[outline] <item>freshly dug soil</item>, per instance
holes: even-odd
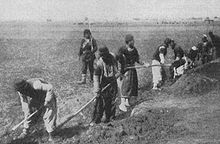
[[[184,96],[190,95],[192,96],[195,94],[204,94],[210,91],[217,86],[220,80],[220,62],[212,62],[214,63],[209,63],[201,66],[188,72],[184,75],[169,88],[175,95]]]
[[[90,122],[90,117],[92,114],[93,104],[89,105],[89,107],[82,112],[86,117],[81,116],[75,118],[71,121],[63,128],[58,131],[55,136],[55,143],[58,144],[159,144],[194,144],[209,143],[218,144],[220,141],[220,137],[219,133],[220,129],[220,99],[219,95],[220,91],[220,87],[219,83],[220,77],[220,65],[219,61],[214,63],[206,64],[188,72],[180,78],[172,85],[163,89],[162,91],[148,91],[141,89],[139,91],[139,96],[136,103],[128,112],[124,113],[117,111],[117,116],[116,120],[108,124],[101,124],[90,127],[83,125]],[[26,144],[33,143],[44,143],[48,144],[45,131],[41,131],[36,133],[27,139],[19,141],[20,140],[12,141],[13,144],[20,143]]]
[[[93,127],[88,131],[85,133],[81,135],[83,136],[74,143],[79,144],[89,144],[94,143],[107,144],[112,143],[117,144],[121,143],[132,144],[139,144],[144,142],[147,143],[156,143],[163,139],[163,141],[172,134],[179,133],[183,134],[187,132],[186,128],[180,127],[174,127],[175,123],[177,123],[179,118],[183,117],[179,114],[179,110],[174,108],[168,109],[159,108],[157,109],[150,110],[143,115],[139,115],[135,117],[130,117],[126,119],[119,121],[114,122],[107,125],[97,125]]]

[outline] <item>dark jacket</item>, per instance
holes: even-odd
[[[120,65],[119,69],[122,74],[125,73],[125,68],[131,66],[132,66],[136,63],[134,62],[140,63],[139,59],[139,55],[137,49],[135,48],[134,47],[133,51],[128,51],[127,47],[125,46],[124,46],[120,48],[119,49],[116,55],[117,62],[118,60],[120,64]]]
[[[95,39],[93,38],[91,38],[88,42],[86,39],[82,39],[79,52],[79,55],[83,61],[90,61],[95,59],[95,53],[97,50],[97,44]]]
[[[219,58],[220,56],[220,37],[216,35],[212,35],[214,36],[210,36],[210,37],[215,48],[216,54],[216,58]]]
[[[175,60],[178,56],[181,60],[184,56],[184,52],[183,49],[179,46],[175,46],[174,50],[173,48],[174,54],[174,58]]]
[[[188,57],[191,61],[192,59],[192,62],[196,62],[195,61],[198,56],[199,51],[197,50],[190,49],[189,54],[188,52]]]

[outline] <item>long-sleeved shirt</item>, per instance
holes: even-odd
[[[112,54],[109,54],[108,58],[109,64],[108,64],[104,61],[102,57],[97,61],[97,65],[95,69],[94,76],[94,92],[98,92],[104,87],[108,84],[112,82],[112,81],[116,81],[116,75],[118,70],[117,69],[117,62],[115,58]]]
[[[93,59],[95,59],[95,53],[97,50],[98,49],[97,46],[96,40],[93,38],[89,39],[82,39],[79,52],[79,56],[81,57],[83,61],[89,61]]]
[[[116,59],[118,60],[120,64],[119,69],[122,72],[120,73],[124,73],[125,72],[125,68],[129,66],[132,66],[136,63],[134,62],[140,63],[139,53],[138,52],[136,48],[133,48],[133,49],[129,51],[127,47],[128,46],[124,46],[120,48],[119,49],[116,55]]]
[[[198,56],[198,52],[199,54],[198,49],[193,49],[191,48],[188,54],[188,58],[193,62],[195,62],[195,61]]]
[[[184,53],[183,49],[179,46],[175,46],[174,50],[173,48],[174,53],[174,57],[175,61],[177,58],[182,59],[184,57]]]
[[[22,107],[24,108],[31,107],[39,108],[40,106],[44,105],[45,101],[49,103],[55,96],[53,92],[53,88],[51,84],[47,83],[47,82],[40,78],[32,78],[34,79],[29,79],[28,78],[27,83],[29,83],[29,87],[25,91],[21,93],[19,91],[19,94],[21,98]]]

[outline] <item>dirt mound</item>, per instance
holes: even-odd
[[[155,110],[150,110],[146,113],[144,115],[140,115],[136,117],[130,117],[126,119],[120,121],[116,121],[110,124],[106,125],[98,125],[94,127],[90,128],[90,130],[85,133],[80,139],[76,140],[75,144],[89,144],[94,143],[94,144],[98,143],[107,144],[112,143],[117,144],[121,143],[132,144],[138,144],[143,142],[148,143],[156,143],[160,142],[171,134],[175,134],[177,131],[181,131],[181,133],[185,133],[185,129],[183,128],[178,127],[174,127],[174,124],[179,120],[173,117],[178,117],[178,111],[175,109],[153,109]]]
[[[209,63],[201,66],[188,72],[175,82],[170,88],[171,91],[176,95],[177,95],[184,96],[182,95],[202,94],[206,93],[210,91],[218,85],[220,80],[220,62],[216,61],[216,62]]]
[[[166,90],[159,92],[145,91],[139,95],[138,101],[141,101],[145,99],[145,101],[139,104],[133,109],[131,113],[131,117],[126,118],[122,120],[119,120],[107,125],[102,124],[91,128],[83,134],[81,138],[75,141],[76,144],[99,143],[105,144],[114,143],[114,144],[121,143],[127,143],[125,144],[134,143],[148,143],[152,144],[157,143],[165,143],[174,141],[177,142],[177,140],[183,138],[187,141],[187,137],[192,137],[197,135],[196,131],[201,127],[194,124],[195,122],[208,124],[206,122],[202,121],[204,114],[211,117],[216,115],[216,113],[210,113],[211,107],[204,108],[209,98],[217,99],[217,93],[219,92],[216,86],[219,85],[220,75],[220,62],[214,62],[199,67],[195,69],[190,71],[184,75],[171,86],[167,92]],[[219,109],[216,103],[211,105],[217,109]],[[216,93],[209,93],[214,90],[218,91]],[[205,95],[202,97],[197,97],[201,94]],[[183,97],[189,95],[191,97]],[[198,117],[198,113],[201,114]],[[182,98],[176,96],[178,95]],[[206,130],[205,128],[202,130]]]

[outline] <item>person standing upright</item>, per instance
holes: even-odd
[[[99,48],[99,54],[100,58],[98,59],[94,74],[94,92],[96,96],[96,100],[95,107],[93,114],[92,121],[90,124],[91,125],[100,123],[104,112],[105,112],[105,118],[106,116],[105,123],[111,122],[110,121],[115,118],[116,108],[116,97],[118,88],[117,84],[116,75],[118,73],[117,66],[117,62],[114,56],[111,54],[106,46]],[[103,89],[107,86],[109,86],[105,89]]]
[[[185,53],[183,49],[182,50],[181,46],[177,45],[174,40],[171,40],[171,44],[170,45],[174,53],[174,61],[171,65],[170,68],[170,79],[172,80],[181,76],[184,72],[187,66]]]
[[[171,39],[170,38],[166,38],[163,44],[158,47],[153,55],[152,64],[152,65],[156,65],[157,66],[152,66],[153,83],[153,89],[156,90],[160,89],[160,88],[162,81],[162,69],[161,65],[163,65],[165,61],[165,57],[167,53],[167,49],[169,46],[171,42]]]
[[[187,54],[187,60],[188,64],[187,62],[187,68],[190,69],[197,67],[196,66],[196,61],[199,57],[199,51],[197,47],[196,46],[192,46],[194,47],[190,48],[189,52]]]
[[[90,73],[90,81],[93,82],[94,65],[95,55],[96,50],[97,52],[97,45],[96,41],[92,36],[91,31],[89,29],[85,29],[84,32],[84,37],[81,42],[79,53],[79,58],[81,58],[82,66],[81,70],[82,76],[81,80],[76,83],[80,84],[84,84],[86,83],[86,79],[87,69],[89,69]]]
[[[213,58],[213,46],[211,42],[207,40],[209,39],[208,38],[207,35],[203,34],[202,41],[202,45],[201,56],[202,64],[204,64],[210,62]]]
[[[122,78],[121,94],[121,104],[119,105],[119,109],[123,111],[127,111],[127,107],[131,106],[130,105],[129,102],[131,99],[132,98],[136,99],[138,95],[138,81],[137,72],[135,68],[130,69],[126,69],[126,67],[130,67],[135,65],[135,63],[143,64],[139,59],[139,54],[137,49],[135,48],[134,43],[134,39],[133,35],[128,34],[125,38],[125,42],[126,44],[120,48],[119,49],[116,55],[116,57],[119,63],[119,69],[121,74],[124,75],[123,80]]]
[[[213,32],[209,32],[209,35],[211,39],[212,43],[215,48],[215,58],[214,59],[220,58],[220,37],[218,35],[214,35]]]

